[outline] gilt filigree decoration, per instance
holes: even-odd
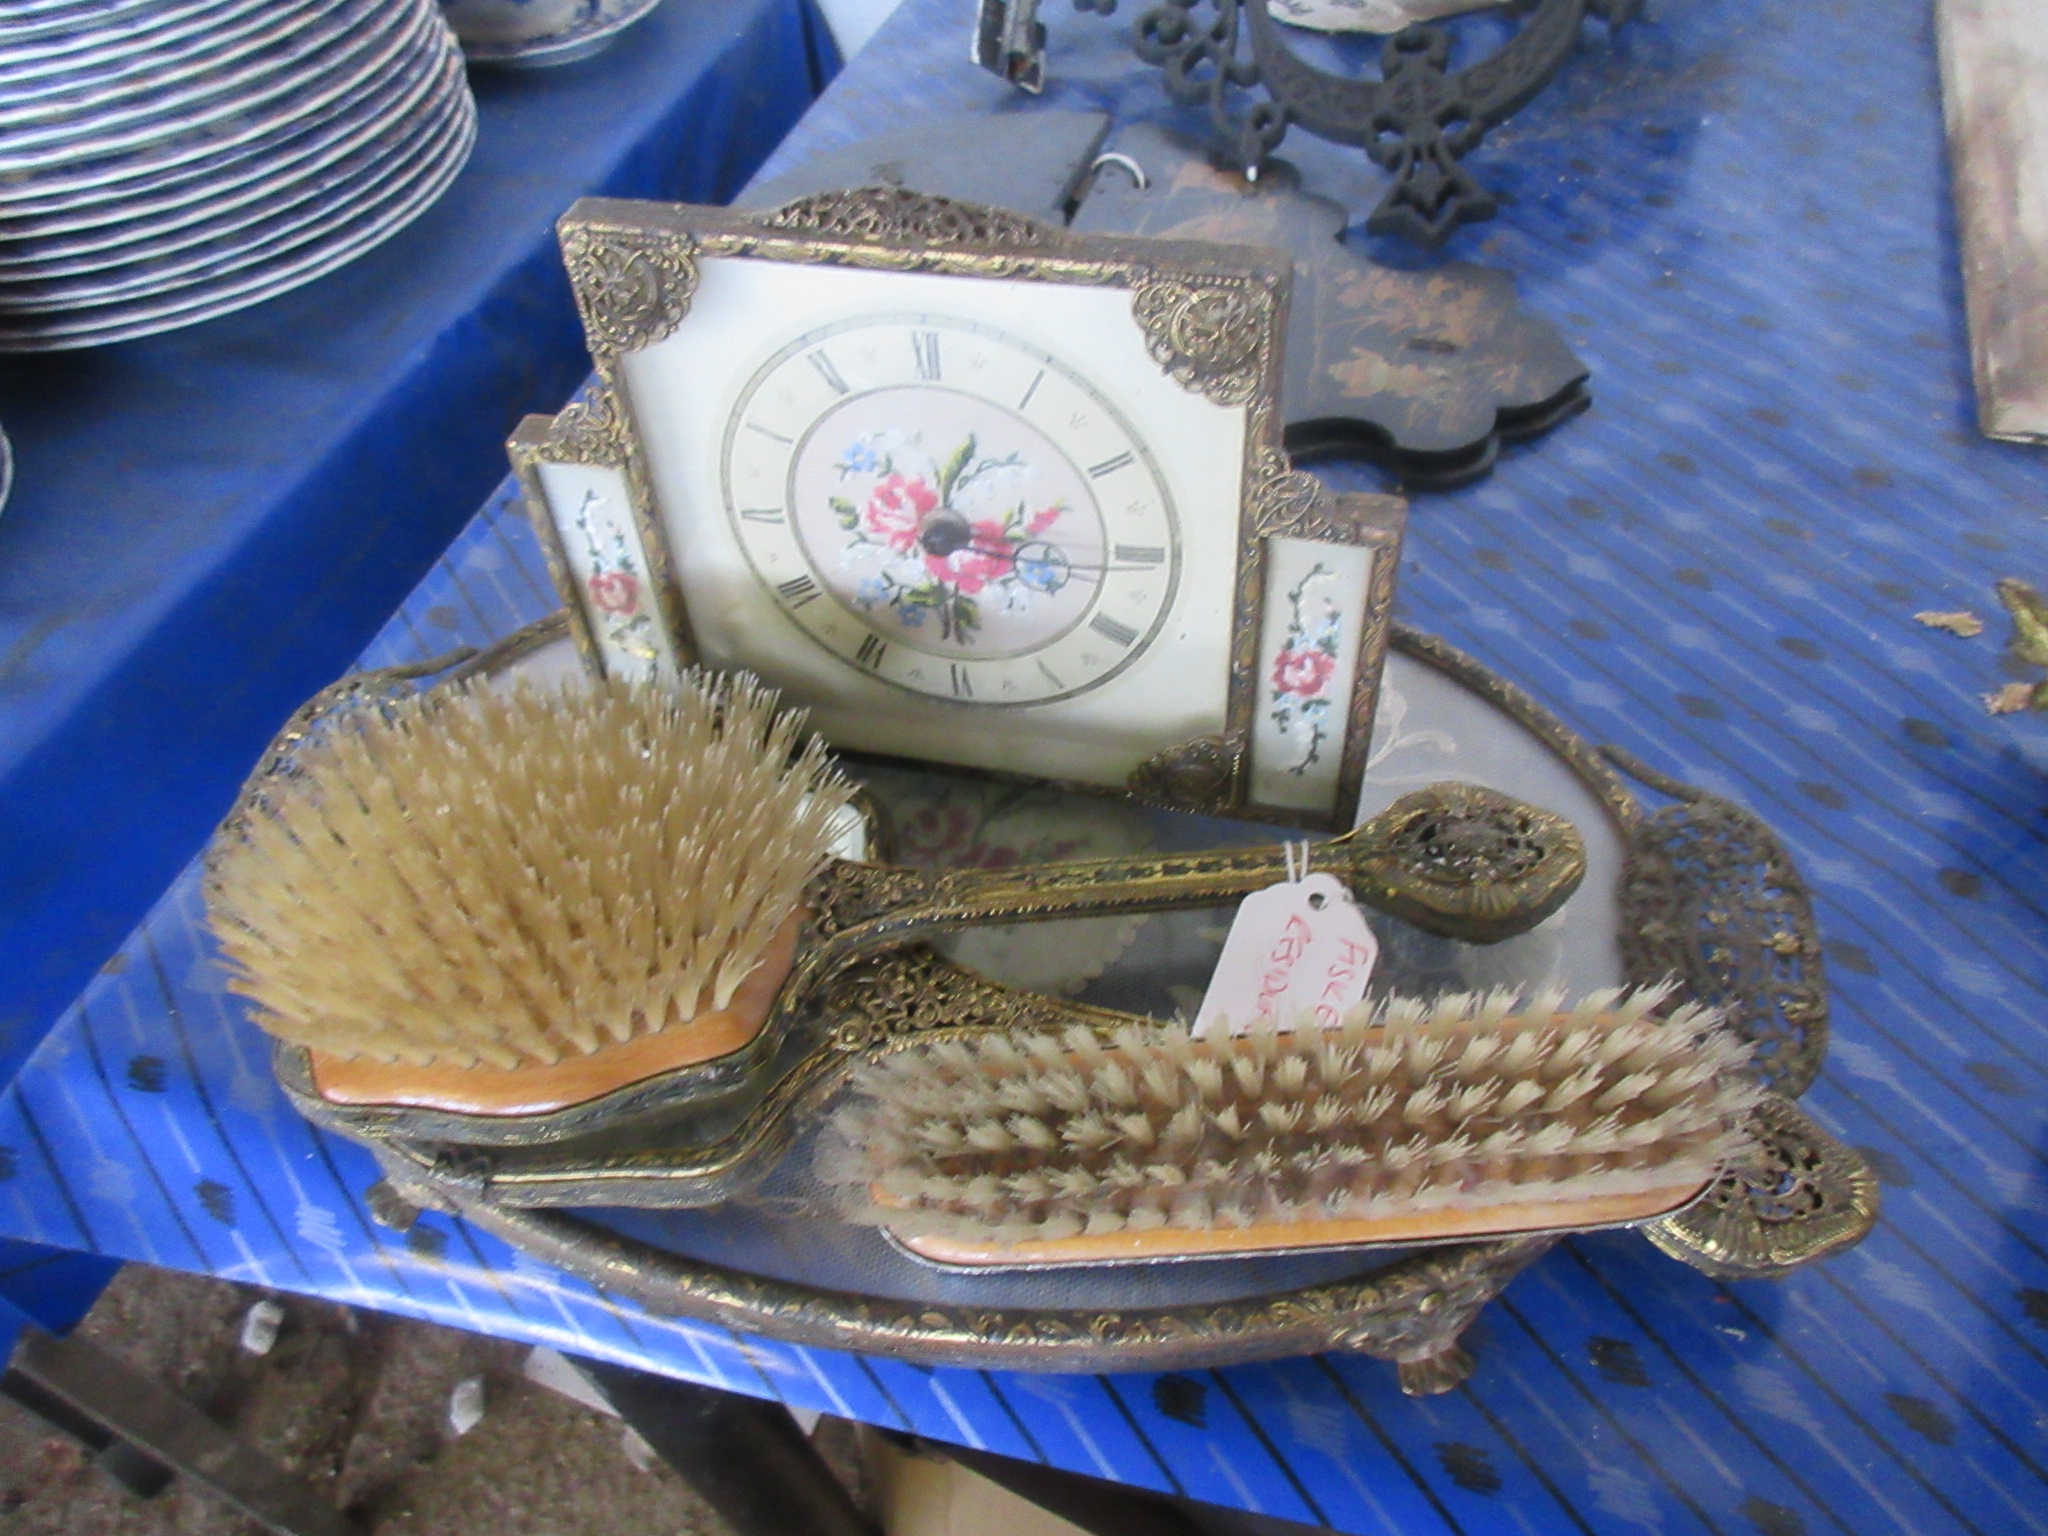
[[[1253,496],[1255,527],[1262,538],[1277,535],[1350,542],[1359,535],[1358,519],[1351,509],[1356,500],[1333,494],[1321,480],[1307,471],[1293,469],[1284,451],[1262,447],[1258,454],[1259,471]]]
[[[1245,755],[1242,741],[1219,735],[1199,737],[1153,754],[1133,770],[1126,781],[1127,791],[1135,798],[1174,809],[1207,813],[1223,813],[1232,809]]]
[[[546,455],[549,462],[624,468],[628,455],[624,423],[611,392],[599,384],[582,397],[572,401],[555,416],[547,438]]]
[[[1643,1233],[1663,1252],[1720,1279],[1772,1277],[1852,1245],[1868,1233],[1879,1214],[1879,1187],[1873,1171],[1860,1156],[1824,1131],[1790,1101],[1772,1095],[1765,1099],[1755,1114],[1756,1152],[1748,1161],[1725,1172],[1701,1198],[1683,1211],[1644,1226]]]
[[[759,222],[766,228],[838,239],[937,246],[990,246],[1037,247],[1055,242],[1058,233],[1033,220],[1001,209],[893,187],[869,187],[813,194],[763,216]]]
[[[1377,848],[1361,852],[1360,867],[1383,882],[1381,888],[1367,893],[1374,904],[1428,931],[1480,943],[1497,939],[1504,921],[1523,931],[1557,910],[1581,884],[1586,869],[1584,841],[1568,820],[1480,785],[1445,782],[1406,795],[1374,820],[1386,830]]]
[[[1629,839],[1620,894],[1619,937],[1624,968],[1630,979],[1644,985],[1675,976],[1689,998],[1723,1010],[1732,1026],[1757,1046],[1756,1071],[1766,1085],[1789,1098],[1802,1094],[1818,1074],[1828,1040],[1828,995],[1820,941],[1807,888],[1788,852],[1766,823],[1737,805],[1674,780],[1611,748],[1609,754],[1627,773],[1677,801],[1642,819]]]
[[[843,1053],[859,1053],[891,1044],[908,1045],[914,1037],[940,1028],[969,1032],[991,1029],[1018,1030],[1060,1028],[1097,1019],[1097,1011],[996,984],[921,947],[843,971],[826,990],[820,1002],[821,1016],[832,1021],[828,1038],[831,1049]]]
[[[1276,331],[1277,295],[1271,288],[1250,280],[1222,278],[1210,280],[1162,275],[1138,282],[1132,295],[1133,314],[1145,332],[1149,354],[1176,381],[1222,406],[1241,406],[1251,401],[1270,377],[1269,339]]]
[[[814,882],[806,900],[812,914],[812,932],[820,937],[828,937],[855,927],[916,901],[929,899],[943,873],[909,866],[836,862]]]
[[[672,236],[580,224],[567,227],[562,236],[563,253],[592,350],[614,353],[642,349],[670,336],[688,314],[699,276],[689,243]]]
[[[466,1206],[465,1216],[543,1259],[662,1312],[699,1317],[741,1330],[810,1345],[860,1350],[919,1363],[1052,1371],[1184,1369],[1296,1354],[1348,1349],[1403,1363],[1402,1384],[1410,1393],[1449,1391],[1471,1365],[1454,1340],[1475,1313],[1552,1244],[1544,1237],[1444,1245],[1395,1262],[1367,1276],[1224,1303],[1113,1310],[977,1306],[826,1291],[738,1271],[657,1249],[563,1213],[509,1210],[480,1203]]]

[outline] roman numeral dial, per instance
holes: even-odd
[[[809,353],[806,359],[829,389],[836,395],[844,396],[850,392],[850,388],[829,356],[822,349]]]
[[[906,693],[943,718],[1044,706],[1109,687],[1153,648],[1175,608],[1182,562],[1179,515],[1158,453],[1094,379],[1044,345],[962,316],[925,313],[858,315],[785,338],[755,366],[731,408],[721,450],[726,535],[758,584],[759,611],[744,621],[794,667],[807,693],[885,712]]]
[[[797,576],[776,584],[776,592],[790,609],[796,610],[817,599],[821,591],[819,584],[808,574]]]
[[[1098,613],[1090,620],[1089,627],[1120,647],[1128,647],[1137,639],[1138,633],[1135,628],[1105,613]]]

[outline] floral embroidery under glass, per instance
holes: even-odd
[[[1297,754],[1286,771],[1301,776],[1318,763],[1329,732],[1328,723],[1332,708],[1331,687],[1337,667],[1343,629],[1343,612],[1322,589],[1335,575],[1319,561],[1286,593],[1291,611],[1286,639],[1274,659],[1271,680],[1273,694],[1268,717],[1281,734],[1297,745]]]
[[[992,657],[1029,652],[1064,633],[1086,617],[1105,558],[1100,514],[1074,466],[1036,430],[984,402],[938,391],[880,391],[821,423],[799,455],[792,496],[808,558],[828,588],[870,623],[880,618],[913,646],[950,655]]]
[[[971,434],[956,446],[934,474],[898,470],[898,454],[916,467],[923,458],[915,437],[870,432],[850,445],[838,464],[841,475],[851,480],[879,472],[863,506],[841,495],[830,501],[841,526],[861,545],[888,553],[858,585],[856,602],[865,610],[884,605],[905,628],[918,629],[931,617],[940,639],[971,646],[981,629],[983,601],[1000,601],[1010,612],[1029,608],[1034,595],[1052,595],[1071,579],[1070,561],[1051,538],[1067,508],[1058,503],[1032,508],[1027,497],[1005,495],[1029,468],[1017,454],[977,458],[977,439]],[[975,509],[995,502],[991,515],[974,515]]]
[[[605,526],[595,526],[592,515],[605,501],[596,491],[587,491],[577,507],[572,523],[581,536],[589,574],[584,583],[601,643],[625,654],[650,662],[658,659],[653,616],[644,608],[645,581],[622,529],[608,519],[598,518]]]

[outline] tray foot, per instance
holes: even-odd
[[[1455,1339],[1427,1354],[1396,1361],[1400,1388],[1408,1396],[1431,1396],[1451,1391],[1471,1376],[1477,1363],[1473,1354]]]

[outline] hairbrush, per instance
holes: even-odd
[[[285,769],[259,773],[215,844],[208,903],[234,988],[251,999],[258,1024],[306,1053],[312,1092],[327,1103],[518,1118],[528,1134],[540,1118],[676,1070],[729,1060],[814,1006],[821,988],[858,961],[964,926],[1228,902],[1285,876],[1283,847],[980,870],[927,871],[831,858],[832,827],[852,792],[814,741],[800,745],[800,720],[752,680],[696,675],[677,688],[609,681],[556,689],[463,682],[334,711],[295,742]],[[1408,796],[1350,834],[1308,848],[1308,867],[1338,874],[1366,901],[1440,932],[1487,940],[1527,930],[1566,900],[1583,874],[1583,845],[1564,820],[1476,786],[1443,785]],[[730,1085],[713,1071],[676,1087],[685,1096]]]
[[[819,1160],[821,1174],[850,1190],[850,1215],[886,1228],[913,1253],[938,1262],[978,1266],[1077,1264],[1421,1242],[1635,1224],[1682,1209],[1751,1147],[1750,1117],[1766,1094],[1744,1070],[1752,1050],[1710,1011],[1688,1003],[1661,1013],[1672,993],[1665,987],[1598,992],[1567,1008],[1561,995],[1461,994],[1425,1004],[1398,998],[1353,1010],[1334,1028],[1197,1039],[1175,1025],[1001,1033],[914,1041],[859,1068]]]
[[[346,711],[298,744],[286,773],[269,776],[228,821],[209,861],[208,901],[233,988],[248,997],[261,1027],[315,1053],[316,1062],[477,1074],[572,1068],[658,1039],[687,1056],[717,1056],[745,1040],[766,1010],[759,978],[787,970],[805,886],[827,859],[835,823],[853,793],[817,743],[798,744],[799,720],[750,679],[726,678],[671,692],[609,682],[558,690],[460,683]]]

